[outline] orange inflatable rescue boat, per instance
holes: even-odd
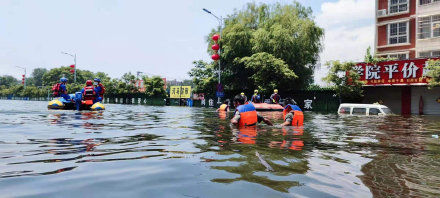
[[[279,104],[275,104],[259,103],[253,103],[253,106],[254,104],[256,110],[259,111],[282,111],[285,109]]]

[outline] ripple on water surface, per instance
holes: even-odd
[[[431,136],[440,133],[439,117],[415,117],[405,118],[398,116],[382,118],[350,117],[339,117],[333,114],[321,114],[306,112],[304,129],[258,126],[258,128],[239,129],[229,126],[229,120],[232,114],[218,114],[212,109],[173,107],[156,107],[107,104],[107,110],[103,112],[52,111],[46,109],[47,102],[0,100],[0,194],[13,197],[27,196],[42,197],[78,197],[82,196],[113,197],[298,197],[376,197],[393,196],[438,197],[440,193],[440,171],[440,142]],[[263,112],[264,116],[278,123],[282,123],[282,114],[277,112]]]

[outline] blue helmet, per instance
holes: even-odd
[[[60,82],[67,82],[69,80],[67,78],[63,77],[61,79],[60,77]]]
[[[98,78],[95,78],[94,81],[96,82],[100,82],[102,81]]]

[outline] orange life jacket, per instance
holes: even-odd
[[[252,126],[248,127],[240,127],[239,130],[238,136],[237,140],[242,143],[245,144],[255,144],[256,142],[257,133],[257,129],[256,126]]]
[[[239,126],[253,126],[257,124],[258,120],[256,109],[252,103],[248,103],[248,104],[238,106],[237,109],[237,110],[240,114]]]
[[[222,104],[221,106],[220,104],[219,111],[226,111],[226,110],[228,106],[227,104]]]
[[[283,119],[285,120],[287,114],[291,112],[293,112],[294,115],[291,124],[291,126],[303,126],[304,117],[303,113],[299,108],[298,106],[294,105],[287,105],[283,111]]]

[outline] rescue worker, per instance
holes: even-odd
[[[82,98],[86,105],[92,105],[96,100],[96,94],[95,89],[91,80],[87,80],[86,82],[86,86],[81,90],[82,96]],[[93,102],[90,102],[91,101]]]
[[[258,90],[254,90],[254,94],[251,99],[251,102],[256,103],[260,103],[261,101],[260,95],[258,94]]]
[[[291,102],[289,103],[291,104],[287,104],[284,109],[283,111],[283,115],[284,123],[280,124],[283,126],[290,126],[303,127],[304,117],[302,110],[296,105]]]
[[[262,116],[258,115],[254,106],[252,103],[245,104],[245,99],[242,95],[238,95],[234,97],[234,101],[233,101],[235,108],[236,106],[236,111],[234,116],[231,120],[231,123],[237,125],[241,127],[248,126],[256,126],[256,124],[262,121],[268,125],[272,126],[273,125],[271,121],[267,119]]]
[[[103,99],[103,95],[105,92],[105,88],[102,83],[101,85],[101,80],[99,78],[95,78],[93,83],[95,88],[95,91],[97,96],[96,97],[96,101],[94,102],[101,102]]]
[[[53,97],[62,97],[66,100],[70,100],[70,96],[67,93],[66,82],[67,84],[68,79],[64,77],[60,78],[60,83],[55,84],[52,88],[53,93]]]
[[[279,94],[278,95],[278,90],[276,89],[274,89],[274,93],[270,96],[270,98],[273,104],[279,104],[279,102],[281,98]]]
[[[240,95],[243,97],[244,97],[245,103],[247,102],[247,97],[243,91]]]
[[[229,112],[229,99],[226,99],[228,100],[224,100],[226,101],[221,105],[220,106],[217,110],[217,112]]]

